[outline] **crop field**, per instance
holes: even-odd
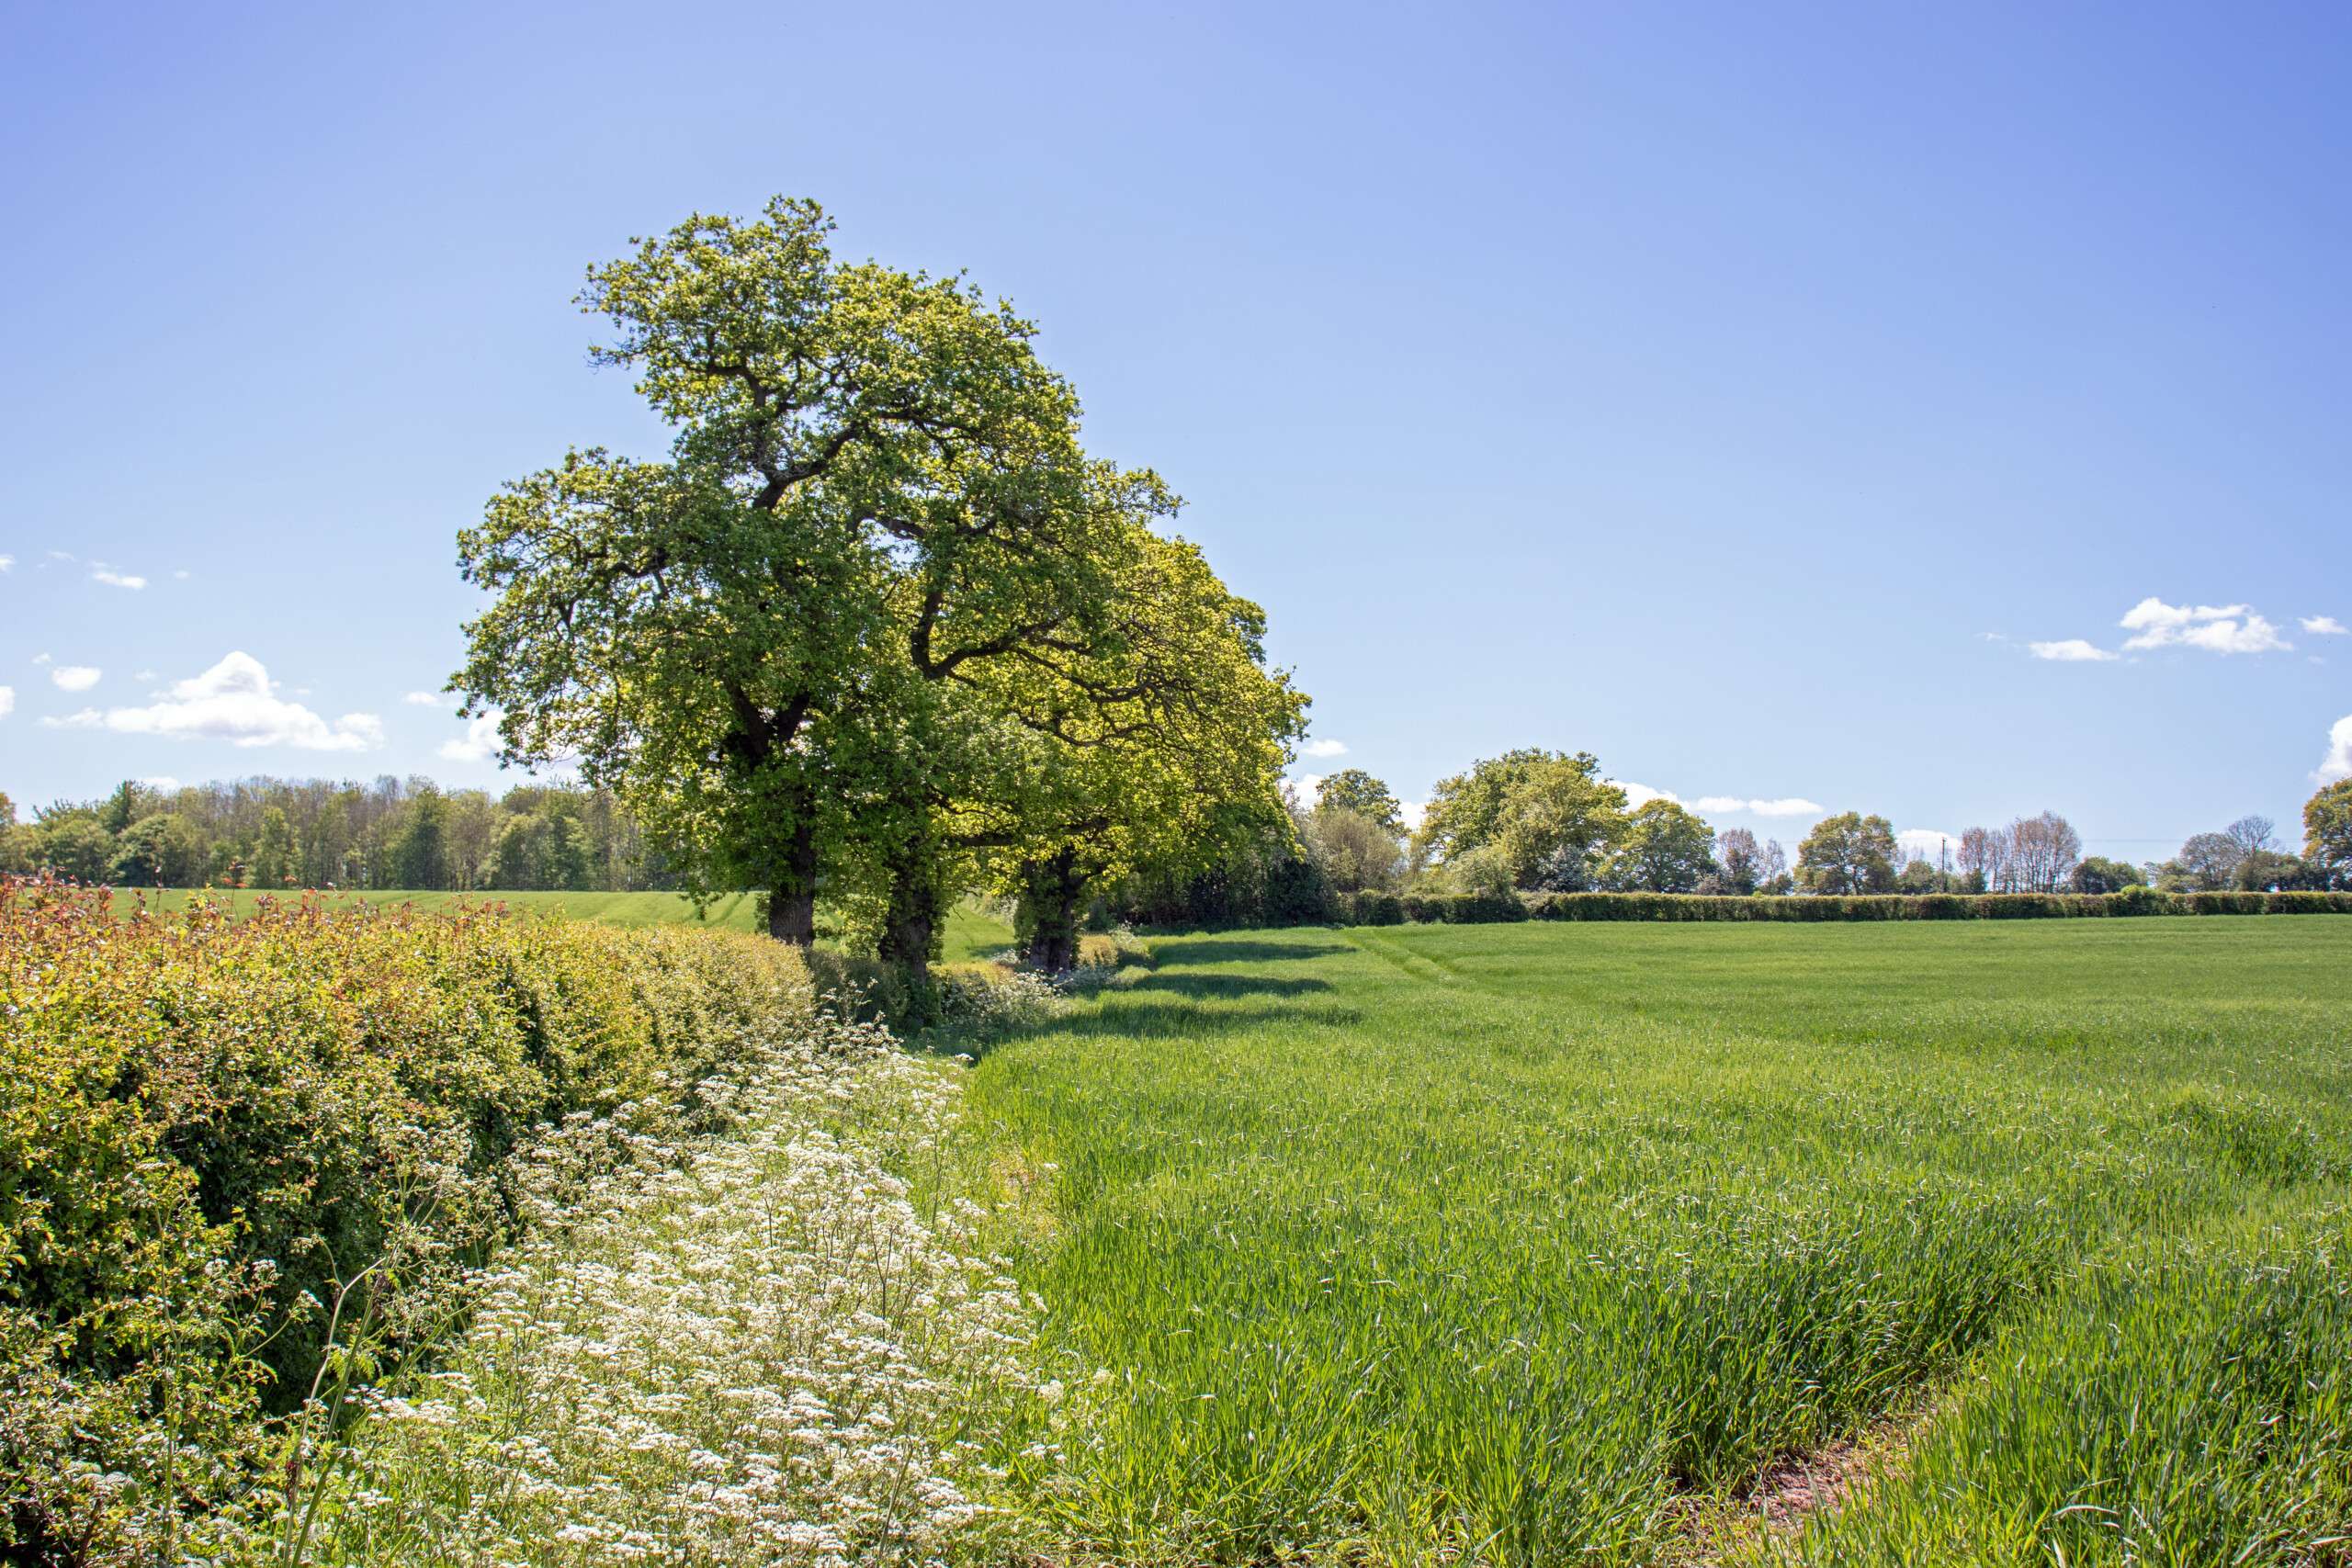
[[[539,892],[490,891],[474,893],[399,890],[365,890],[318,895],[331,907],[354,903],[413,907],[422,913],[438,913],[466,906],[503,905],[517,913],[572,919],[627,928],[703,922],[716,929],[751,932],[759,931],[759,896],[750,893],[726,894],[700,912],[682,895],[664,892]],[[985,955],[1010,946],[1012,935],[1010,926],[975,904],[966,903],[950,911],[943,935],[944,954],[951,960]],[[234,916],[250,912],[270,895],[250,889],[119,890],[114,900],[119,912],[137,908],[141,899],[169,913],[198,899],[220,905]]]
[[[1159,964],[986,1055],[971,1077],[968,1112],[1001,1142],[1000,1167],[1041,1195],[1013,1267],[1043,1298],[1047,1369],[1071,1390],[1061,1477],[1035,1504],[1078,1551],[1122,1562],[1631,1562],[1786,1553],[1816,1563],[2343,1562],[2352,1518],[2352,920],[2220,919],[1936,927],[1682,925],[1307,930],[1159,939]],[[1792,1517],[1768,1533],[1755,1521],[1795,1492]]]

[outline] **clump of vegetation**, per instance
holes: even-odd
[[[174,1540],[183,1521],[252,1493],[320,1374],[338,1305],[376,1324],[378,1353],[394,1355],[431,1336],[448,1283],[510,1234],[522,1210],[515,1158],[541,1127],[586,1111],[662,1138],[720,1127],[736,1114],[728,1087],[814,1027],[820,1002],[799,955],[747,937],[503,919],[481,910],[435,917],[288,903],[234,922],[209,908],[119,919],[106,896],[48,882],[0,883],[0,1521],[17,1551],[106,1559]]]
[[[256,1541],[309,1540],[309,1561],[334,1564],[573,1564],[588,1559],[828,1563],[957,1561],[1001,1545],[1013,1521],[1001,1505],[1017,1471],[1032,1481],[1046,1458],[1052,1398],[1027,1371],[1032,1309],[983,1247],[984,1210],[943,1190],[939,1173],[958,1160],[957,1084],[900,1052],[880,1030],[834,1026],[769,1060],[741,1097],[730,1135],[684,1141],[627,1137],[628,1159],[589,1186],[571,1179],[575,1150],[601,1151],[618,1130],[585,1120],[539,1154],[522,1192],[528,1237],[470,1281],[471,1325],[426,1371],[366,1395],[349,1440],[327,1446],[287,1501],[256,1522]]]

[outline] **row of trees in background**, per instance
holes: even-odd
[[[0,794],[0,873],[46,869],[78,880],[125,886],[297,888],[391,888],[445,891],[626,891],[674,887],[677,883],[612,794],[584,788],[528,784],[494,795],[480,790],[443,791],[428,779],[383,776],[369,783],[264,778],[164,788],[129,781],[102,800],[44,807],[20,825],[8,797]]]
[[[1679,802],[1655,797],[1634,807],[1590,754],[1518,750],[1439,783],[1418,831],[1408,831],[1401,804],[1383,781],[1355,768],[1322,779],[1312,800],[1291,799],[1291,833],[1269,839],[1188,879],[1133,879],[1114,890],[1100,913],[1145,920],[1269,923],[1320,919],[1339,895],[1365,890],[1441,895],[1609,891],[1729,896],[2111,893],[2138,885],[2177,893],[2352,889],[2352,780],[2320,790],[2306,807],[2303,853],[2281,850],[2269,819],[2248,816],[2221,831],[2192,836],[2174,859],[2140,865],[2084,854],[2081,835],[2055,811],[1969,830],[1930,846],[1902,840],[1885,817],[1849,811],[1821,818],[1789,856],[1781,844],[1737,827],[1719,832]]]
[[[1441,789],[1447,809],[1418,834],[1407,830],[1402,805],[1384,782],[1357,768],[1322,779],[1311,802],[1289,796],[1287,816],[1231,835],[1208,860],[1134,868],[1091,888],[1085,907],[1099,920],[1275,924],[1327,919],[1336,895],[1362,891],[1635,891],[1722,895],[2116,892],[2136,885],[2173,893],[2352,889],[2352,780],[2321,789],[2305,807],[2302,853],[2281,849],[2272,821],[2256,815],[2188,840],[2174,858],[2138,865],[2082,852],[2079,834],[2052,811],[1996,828],[1972,828],[1933,848],[1902,844],[1885,818],[1849,812],[1821,819],[1800,844],[1792,865],[1781,844],[1737,827],[1718,832],[1677,803],[1656,799],[1630,810],[1588,758],[1523,751],[1482,765]],[[680,882],[613,794],[575,786],[524,784],[498,795],[384,775],[370,783],[260,778],[164,789],[128,781],[103,800],[51,805],[23,824],[0,794],[0,872],[42,871],[125,886],[372,887],[459,891],[628,891],[679,888]],[[828,925],[854,931],[856,911],[834,908]]]

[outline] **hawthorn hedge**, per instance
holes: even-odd
[[[139,1539],[170,1539],[170,1522],[250,1495],[277,1414],[300,1404],[321,1362],[335,1289],[393,1247],[451,1277],[510,1234],[515,1168],[542,1125],[613,1116],[639,1134],[691,1133],[724,1125],[731,1108],[725,1087],[779,1041],[802,1038],[819,1021],[818,977],[784,944],[731,933],[507,918],[487,907],[444,915],[288,902],[233,923],[215,908],[121,918],[104,891],[0,877],[0,1562],[126,1562]],[[421,1318],[400,1336],[420,1343],[433,1325]]]
[[[1412,923],[1496,923],[1525,920],[1601,921],[1818,921],[1920,920],[2337,913],[2352,915],[2352,892],[2229,892],[2178,894],[2135,888],[2107,895],[2031,894],[1815,897],[1722,897],[1633,892],[1432,895],[1365,892],[1338,896],[1340,924],[1375,926]]]

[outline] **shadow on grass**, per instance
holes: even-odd
[[[1171,942],[1156,951],[1159,968],[1184,967],[1219,964],[1297,961],[1355,951],[1349,943],[1329,942],[1272,942],[1242,939],[1216,939],[1199,942]]]
[[[1194,999],[1210,999],[1259,995],[1297,997],[1331,991],[1330,982],[1317,978],[1292,978],[1249,975],[1172,975],[1162,972],[1154,974],[1123,988],[1125,993],[1166,992]]]
[[[1114,1007],[1088,1009],[1058,1016],[1004,1037],[980,1040],[959,1038],[936,1049],[938,1055],[964,1054],[975,1060],[1030,1042],[1104,1040],[1125,1043],[1167,1039],[1203,1040],[1271,1027],[1351,1028],[1364,1021],[1361,1009],[1325,1002],[1244,1004],[1203,1008],[1192,997],[1165,989],[1154,996],[1136,988],[1124,990]]]

